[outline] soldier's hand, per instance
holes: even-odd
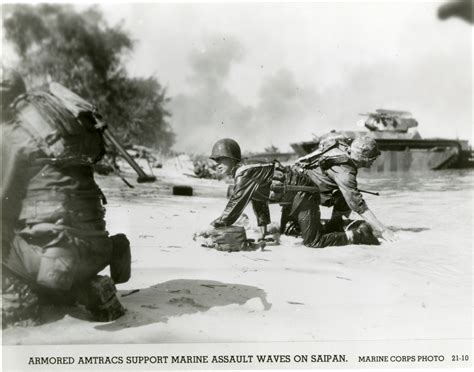
[[[397,234],[393,231],[387,228],[381,232],[381,238],[384,240],[388,242],[394,242],[399,240],[399,238]]]

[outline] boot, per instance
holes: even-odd
[[[362,223],[354,230],[353,231],[353,243],[355,244],[378,245],[380,245],[380,243],[376,237],[374,235],[371,226],[366,223]]]
[[[37,294],[33,291],[32,287],[22,280],[4,273],[3,272],[2,291],[2,328],[6,328],[11,325],[21,325],[28,326],[38,324],[41,316],[41,305]]]
[[[85,288],[82,288],[78,297],[78,300],[82,305],[83,303],[93,316],[95,321],[106,322],[114,320],[125,314],[125,309],[118,300],[115,286],[111,278],[107,276],[97,276],[87,283]]]
[[[344,232],[342,215],[335,217],[333,217],[324,224],[324,231],[326,235],[326,233],[337,232]]]

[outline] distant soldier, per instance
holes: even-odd
[[[380,153],[374,137],[361,137],[355,139],[351,144],[336,138],[329,140],[313,153],[298,160],[306,170],[304,171],[318,187],[320,195],[320,204],[329,207],[333,207],[332,217],[326,227],[326,231],[343,231],[342,222],[342,215],[348,216],[353,211],[359,214],[367,223],[360,226],[357,231],[346,230],[346,237],[341,237],[341,243],[352,243],[360,238],[353,234],[361,233],[369,240],[377,241],[370,238],[373,231],[377,237],[390,241],[396,240],[395,234],[381,223],[367,206],[357,185],[357,173],[359,168],[371,166]]]
[[[320,220],[319,203],[319,195],[315,186],[310,178],[290,167],[282,167],[275,163],[244,165],[241,160],[241,150],[237,142],[231,139],[225,138],[216,142],[212,149],[211,158],[218,163],[217,169],[219,173],[234,176],[234,188],[226,207],[222,215],[210,224],[215,227],[231,226],[239,217],[247,205],[251,202],[257,218],[257,222],[261,229],[263,238],[266,234],[266,227],[270,222],[269,203],[273,202],[283,204],[281,231],[286,231],[287,224],[293,223],[303,238],[303,243],[309,247],[319,248],[333,245],[360,244],[367,244],[374,240],[374,236],[366,237],[367,233],[363,231],[353,232],[350,240],[345,232],[330,232],[326,231]],[[310,189],[314,191],[303,191]]]
[[[75,115],[49,90],[50,86],[27,93],[22,77],[13,71],[5,70],[0,82],[2,113],[2,219],[2,304],[3,326],[25,320],[35,320],[39,313],[39,304],[73,304],[78,302],[86,306],[96,321],[110,321],[124,314],[124,310],[117,297],[114,283],[126,282],[130,276],[130,247],[126,235],[120,234],[110,237],[105,228],[103,204],[106,200],[94,179],[92,166],[104,155],[104,145],[101,128],[95,120],[95,113],[85,110]],[[110,264],[112,278],[96,275]]]

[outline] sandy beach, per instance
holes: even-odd
[[[225,206],[227,185],[224,181],[196,179],[185,174],[193,173],[184,157],[179,161],[175,158],[165,162],[162,169],[154,169],[158,181],[151,184],[134,184],[135,189],[130,189],[116,176],[98,176],[97,180],[108,199],[106,220],[110,234],[125,232],[132,244],[132,276],[129,282],[118,286],[119,296],[127,311],[125,316],[111,323],[91,323],[86,312],[78,308],[50,308],[44,324],[34,327],[13,327],[3,331],[3,344],[81,344],[292,341],[455,339],[472,338],[472,172],[459,175],[457,184],[450,184],[438,173],[433,175],[428,183],[416,190],[406,179],[398,182],[404,187],[397,187],[397,179],[367,180],[364,185],[381,191],[381,197],[367,195],[366,200],[375,213],[387,224],[398,230],[400,241],[376,246],[351,246],[311,249],[303,246],[300,239],[282,236],[280,245],[267,247],[262,251],[226,253],[202,247],[192,239],[193,232],[202,228],[219,215]],[[172,196],[171,185],[191,185],[195,191],[192,197]],[[256,224],[252,209],[245,211],[250,218],[249,237]],[[279,205],[271,205],[272,221],[279,221]],[[133,182],[135,176],[124,166],[126,177]],[[323,216],[329,212],[323,208]]]

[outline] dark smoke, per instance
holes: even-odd
[[[235,38],[214,38],[208,41],[202,50],[193,50],[190,56],[191,74],[188,80],[191,86],[190,92],[178,95],[172,100],[173,125],[177,135],[178,149],[190,152],[208,152],[214,141],[222,137],[231,137],[242,143],[243,151],[259,151],[272,144],[287,143],[288,133],[296,125],[300,126],[309,117],[317,113],[317,93],[311,88],[298,85],[292,73],[287,70],[279,70],[273,75],[265,77],[258,93],[258,101],[252,106],[244,105],[226,86],[232,66],[244,59],[244,48]],[[195,140],[197,134],[200,140]]]

